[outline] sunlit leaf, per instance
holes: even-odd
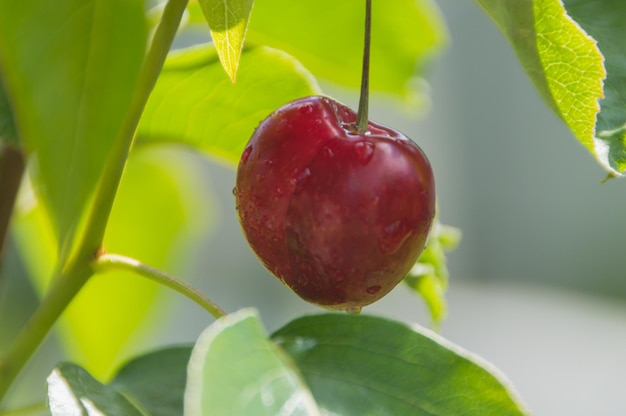
[[[235,82],[244,41],[253,0],[198,0],[210,28],[212,38],[214,43],[221,63],[233,83]]]
[[[143,416],[142,412],[135,407],[126,397],[113,389],[106,387],[93,378],[86,370],[74,364],[68,363],[60,363],[52,372],[47,379],[48,397],[48,405],[52,416]]]
[[[286,51],[302,62],[314,75],[350,87],[359,87],[361,78],[361,64],[363,49],[365,2],[361,0],[320,0],[313,2],[306,2],[287,0],[274,0],[269,2],[255,1],[248,33],[248,41],[270,46]],[[371,67],[371,90],[402,96],[407,102],[418,99],[420,82],[415,79],[423,74],[429,61],[446,43],[447,33],[442,17],[434,1],[428,0],[387,0],[373,3]]]
[[[229,416],[320,415],[308,389],[291,363],[267,337],[256,312],[250,309],[245,309],[220,319],[204,331],[194,347],[188,369],[188,380],[185,395],[185,416],[201,416],[211,414]]]
[[[508,383],[490,365],[429,331],[376,317],[339,314],[326,314],[296,319],[272,335],[272,339],[289,354],[300,370],[323,414],[348,416],[375,415],[430,415],[503,416],[528,414]]]
[[[207,197],[210,187],[199,166],[189,155],[170,148],[155,149],[139,149],[131,155],[112,214],[104,244],[105,250],[139,259],[143,262],[176,273],[185,270],[183,263],[195,253],[193,248],[209,229],[212,210]],[[61,339],[74,359],[98,377],[105,377],[120,360],[150,340],[154,329],[160,329],[173,295],[152,282],[127,272],[111,272],[93,277],[70,305],[60,321]],[[21,251],[25,257],[26,264],[40,294],[44,292],[55,260],[55,240],[45,216],[33,195],[23,191],[15,220],[14,228]]]
[[[626,12],[626,3],[613,0],[590,1],[570,0],[537,0],[525,2],[512,2],[504,0],[478,0],[511,42],[524,68],[537,89],[550,108],[566,123],[581,144],[585,146],[611,174],[618,175],[626,171],[626,149],[625,142],[626,108],[623,104],[626,97],[626,52],[626,29],[621,18]]]
[[[607,74],[604,83],[604,98],[600,102],[600,112],[597,116],[595,149],[603,163],[622,173],[626,170],[626,31],[623,16],[626,16],[626,2],[618,0],[584,1],[578,0],[565,0],[564,4],[569,15],[592,37],[597,41],[597,45],[603,56]]]
[[[319,92],[317,85],[309,73],[292,57],[282,52],[264,47],[245,50],[243,54],[237,84],[232,84],[221,68],[214,47],[203,45],[171,54],[167,61],[147,106],[139,127],[139,141],[158,141],[183,143],[233,163],[237,163],[246,144],[259,122],[280,106],[294,99]]]
[[[66,254],[75,232],[105,165],[129,107],[146,46],[146,28],[143,2],[135,0],[70,0],[59,2],[51,2],[44,0],[0,1],[0,70],[13,110],[21,142],[31,156],[33,181],[50,213],[59,244]]]
[[[80,366],[70,363],[59,363],[48,378],[48,405],[53,416],[130,416],[134,415],[167,416],[180,416],[183,412],[183,397],[186,379],[186,368],[192,349],[191,345],[166,348],[136,357],[120,368],[112,382],[107,385],[101,383]]]

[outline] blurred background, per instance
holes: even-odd
[[[429,77],[431,100],[429,111],[416,118],[393,103],[378,99],[372,103],[371,118],[396,128],[413,138],[428,153],[436,174],[441,221],[463,230],[463,241],[450,256],[449,315],[442,328],[443,336],[495,364],[511,381],[535,415],[626,415],[624,372],[626,368],[626,277],[622,238],[626,233],[626,183],[617,179],[601,185],[606,174],[554,114],[547,109],[522,70],[510,46],[484,12],[472,1],[438,0],[450,29],[451,44],[441,58],[434,62]],[[317,308],[306,304],[270,276],[253,256],[239,231],[232,194],[235,172],[222,164],[203,161],[203,168],[213,184],[215,226],[189,267],[196,286],[230,312],[249,305],[259,309],[269,332],[302,314],[320,312]],[[210,321],[196,306],[173,294],[174,310],[160,325],[160,336],[142,349],[170,343],[192,342]],[[401,285],[388,296],[364,312],[429,326],[429,320],[423,302]],[[11,244],[6,262],[12,296],[4,300],[4,310],[21,306],[14,322],[17,327],[37,302],[31,287],[19,277],[22,266]],[[53,335],[30,366],[30,376],[42,380],[62,354]],[[324,92],[356,107],[357,93],[323,85]],[[27,397],[33,393],[30,377],[21,381],[16,397]]]

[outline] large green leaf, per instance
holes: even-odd
[[[167,348],[139,356],[128,362],[120,369],[111,383],[104,385],[95,379],[83,368],[71,363],[61,363],[53,370],[48,379],[48,404],[53,416],[85,415],[124,416],[138,415],[147,416],[180,416],[183,412],[183,397],[186,380],[186,368],[191,352],[191,346],[180,346]]]
[[[177,274],[184,270],[182,265],[193,254],[198,242],[209,230],[212,210],[207,197],[210,187],[199,165],[186,153],[167,148],[138,149],[132,153],[113,209],[104,244],[106,251],[127,255],[159,268],[172,271]],[[99,378],[106,377],[119,360],[149,341],[154,329],[160,328],[173,294],[156,284],[128,272],[109,272],[92,278],[70,305],[60,320],[62,340],[74,359]],[[44,293],[55,259],[54,236],[43,212],[32,195],[24,192],[18,205],[14,226],[20,248],[39,293]]]
[[[328,314],[300,318],[293,321],[272,335],[272,339],[289,354],[296,363],[323,412],[345,416],[382,415],[463,415],[490,416],[523,415],[526,411],[505,381],[487,365],[456,346],[427,331],[375,317]]]
[[[114,379],[109,385],[129,398],[147,414],[151,416],[179,416],[183,414],[183,397],[187,376],[187,366],[192,350],[192,346],[178,346],[155,351],[135,358],[125,364],[117,373]]]
[[[253,0],[199,0],[199,4],[210,27],[211,35],[222,65],[233,82],[235,82],[238,68],[251,9],[252,9]]]
[[[47,379],[48,395],[48,405],[52,416],[142,416],[145,415],[123,395],[113,389],[103,385],[96,380],[84,369],[74,364],[68,363],[60,363],[52,372]]]
[[[204,331],[195,345],[188,367],[188,380],[185,396],[185,416],[217,415],[228,416],[320,415],[310,392],[293,365],[286,357],[267,337],[256,312],[250,309],[244,309],[220,319]]]
[[[220,66],[215,49],[207,44],[170,54],[148,103],[139,127],[139,141],[152,141],[182,142],[236,164],[249,138],[260,121],[281,105],[297,98],[319,92],[316,82],[305,69],[288,54],[266,47],[244,50],[236,84],[232,84]]]
[[[67,250],[103,169],[127,112],[143,58],[146,44],[146,28],[143,2],[138,0],[68,0],[57,2],[42,0],[0,1],[0,70],[12,106],[21,141],[31,156],[35,189],[42,197],[50,213],[60,246]]]
[[[524,68],[537,89],[550,108],[566,123],[576,137],[598,160],[612,174],[622,174],[626,169],[626,150],[624,142],[626,117],[624,102],[626,98],[626,39],[626,28],[620,18],[626,14],[626,3],[618,0],[583,1],[575,0],[539,0],[514,2],[503,0],[478,0],[511,42]]]
[[[626,74],[626,26],[623,18],[626,14],[626,2],[619,0],[603,0],[597,1],[565,0],[564,4],[569,15],[592,37],[597,41],[597,45],[602,53],[607,74],[604,83],[604,98],[600,102],[601,112],[597,115],[596,130],[596,151],[602,154],[603,163],[622,173],[626,170]]]
[[[255,2],[248,33],[249,41],[278,48],[291,54],[299,60],[316,76],[350,87],[359,87],[361,78],[361,63],[363,50],[365,1],[359,0],[320,0],[313,2],[285,0],[264,1]],[[445,43],[447,36],[445,25],[434,1],[428,0],[387,0],[373,3],[371,59],[371,90],[399,95],[408,101],[415,99],[419,82],[415,82],[415,77],[422,74],[429,60]]]

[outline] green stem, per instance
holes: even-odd
[[[360,133],[366,133],[368,126],[369,91],[369,74],[370,54],[371,32],[371,0],[366,0],[365,32],[364,37],[364,46],[362,74],[359,105],[357,115],[356,130]]]
[[[81,241],[80,247],[93,252],[102,242],[108,220],[124,169],[127,158],[134,141],[135,133],[146,104],[160,73],[179,25],[187,4],[187,0],[169,0],[165,8],[160,22],[155,31],[151,46],[146,57],[127,117],[118,137],[110,159],[116,163],[110,163],[106,167],[87,221],[88,225]]]
[[[0,402],[21,370],[48,333],[54,323],[84,285],[93,273],[92,262],[102,242],[115,197],[123,172],[128,154],[132,146],[136,129],[142,113],[168,53],[186,6],[188,0],[169,0],[166,6],[143,64],[139,79],[127,117],[119,135],[116,140],[110,163],[106,166],[100,183],[96,191],[93,204],[85,225],[85,230],[75,255],[55,273],[52,286],[33,315],[23,328],[7,351],[0,358]]]
[[[114,254],[104,254],[99,256],[95,263],[95,268],[97,272],[105,272],[111,270],[124,270],[133,272],[170,288],[185,296],[206,310],[217,319],[226,315],[226,312],[216,304],[190,285],[159,269],[144,264],[134,259],[120,255]]]
[[[60,274],[28,322],[22,327],[21,331],[0,360],[0,402],[12,383],[36,349],[43,340],[60,315],[93,273],[89,262],[81,262],[81,264],[72,264],[67,268],[68,272]]]

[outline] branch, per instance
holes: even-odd
[[[123,270],[130,271],[147,278],[172,289],[185,296],[206,310],[217,319],[221,318],[227,314],[224,310],[197,290],[188,284],[161,270],[144,264],[134,259],[120,255],[114,254],[102,254],[97,259],[94,265],[96,272],[104,272],[112,270]]]

